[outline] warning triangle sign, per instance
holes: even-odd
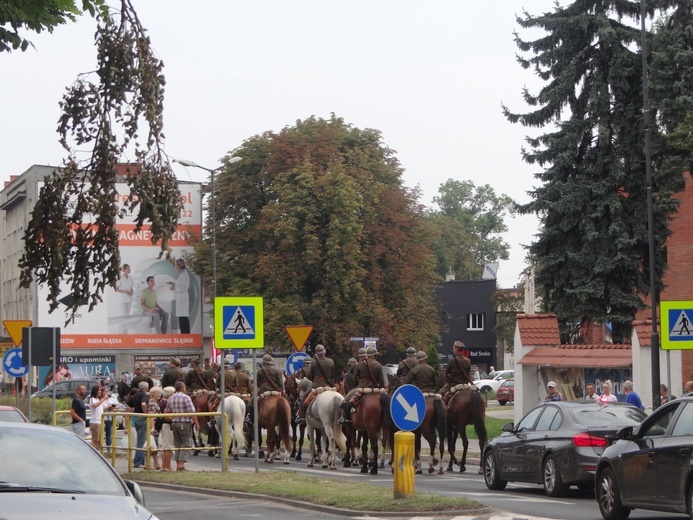
[[[693,338],[693,324],[691,324],[690,320],[685,311],[682,309],[678,317],[671,328],[670,335],[672,337],[686,337]]]
[[[22,342],[22,329],[32,326],[32,320],[3,320],[3,324],[15,346],[19,347]]]
[[[245,314],[240,306],[238,306],[232,317],[224,331],[224,336],[230,336],[239,335],[237,336],[255,335],[252,323]]]
[[[302,351],[308,339],[314,328],[313,326],[286,326],[285,329],[291,340],[298,352]]]

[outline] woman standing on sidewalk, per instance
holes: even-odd
[[[168,418],[163,418],[161,431],[160,434],[161,447],[163,451],[162,456],[162,461],[163,471],[172,471],[172,452],[174,445],[173,434],[171,428],[171,420]],[[163,389],[163,397],[159,404],[160,406],[161,413],[166,413],[168,398],[175,393],[175,388],[170,386]]]
[[[90,427],[91,435],[91,444],[96,450],[100,450],[101,444],[101,428],[102,416],[104,409],[104,403],[109,400],[108,387],[102,387],[97,384],[92,388],[89,401],[91,409]]]
[[[147,404],[147,408],[146,413],[151,414],[157,414],[161,413],[159,402],[162,397],[162,389],[159,387],[154,387],[149,391],[150,398]],[[158,443],[159,433],[154,426],[151,429],[151,434],[154,439],[154,444],[150,450],[154,466],[157,470],[161,469],[158,458]]]

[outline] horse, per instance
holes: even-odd
[[[296,415],[299,409],[301,401],[301,395],[306,387],[310,389],[311,382],[307,378],[297,379],[295,375],[289,373],[285,380],[285,388],[291,408],[291,420],[292,440],[293,448],[290,456],[295,458],[296,461],[301,461],[302,457],[302,448],[304,441],[306,428],[306,424],[297,424],[296,419]]]
[[[461,472],[466,471],[466,457],[469,443],[466,432],[466,425],[473,425],[479,441],[480,453],[484,451],[487,441],[487,433],[485,425],[485,414],[486,404],[481,392],[471,388],[466,388],[453,394],[447,405],[448,415],[448,449],[450,457],[447,471],[453,471],[453,463],[458,463],[455,454],[455,445],[458,432],[462,438],[463,446],[462,458],[459,462]],[[478,473],[482,474],[483,470],[481,461]]]
[[[421,437],[423,436],[429,444],[430,454],[428,473],[433,473],[438,464],[438,460],[435,456],[436,440],[436,431],[439,438],[440,464],[438,474],[443,474],[443,461],[445,446],[445,440],[447,433],[447,424],[448,418],[447,409],[442,399],[439,395],[429,393],[425,393],[426,410],[421,425],[412,432],[415,434],[415,451],[416,471],[417,475],[422,473],[420,456],[421,446]]]
[[[344,399],[340,393],[332,390],[327,390],[318,394],[307,411],[306,416],[307,428],[310,445],[311,457],[307,467],[313,467],[316,459],[316,446],[315,437],[318,432],[324,432],[326,437],[321,458],[323,468],[336,469],[337,448],[344,454],[347,450],[344,437],[342,433],[341,426],[338,421],[341,416],[341,405]],[[329,452],[328,447],[331,447],[331,455]]]
[[[224,412],[228,418],[227,432],[231,434],[231,441],[229,445],[229,454],[232,454],[234,460],[239,460],[238,452],[240,446],[245,444],[244,421],[246,410],[245,402],[241,398],[236,395],[228,395],[224,401]],[[216,429],[221,440],[221,422],[216,422]]]
[[[219,445],[219,439],[216,428],[209,427],[216,422],[214,417],[206,416],[198,416],[199,430],[196,438],[193,434],[193,440],[196,447],[204,448],[205,446],[201,436],[204,433],[207,437],[207,442],[209,449],[208,454],[210,457],[214,455]],[[197,394],[193,400],[193,404],[196,412],[204,413],[213,411],[211,402],[219,396],[213,392],[202,392]],[[193,455],[198,455],[199,451],[195,450]]]
[[[283,442],[285,451],[284,458],[284,464],[290,464],[289,460],[292,449],[292,445],[290,433],[291,413],[290,404],[286,398],[276,392],[272,392],[269,396],[265,397],[263,402],[259,409],[256,424],[260,430],[265,429],[267,432],[267,451],[265,457],[265,462],[272,463],[275,458],[280,459],[281,457],[279,446],[279,441]]]
[[[370,469],[370,475],[377,475],[378,465],[379,438],[382,433],[383,447],[393,446],[394,425],[390,413],[390,396],[386,393],[369,393],[362,396],[358,403],[355,411],[351,413],[352,426],[355,431],[364,433],[362,447],[362,462],[361,473],[369,473],[368,446],[369,442],[373,455],[373,460]]]

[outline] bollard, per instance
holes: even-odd
[[[394,434],[394,481],[393,486],[395,499],[405,498],[414,494],[415,483],[414,478],[414,466],[413,468],[415,435],[411,432],[399,431]]]

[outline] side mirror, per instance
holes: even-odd
[[[508,422],[510,423],[505,423],[502,427],[502,431],[507,432],[513,432],[514,430],[514,423],[512,422]]]
[[[616,433],[616,437],[619,439],[627,439],[632,437],[633,427],[634,426],[627,426],[622,428]]]
[[[136,500],[140,505],[145,506],[145,499],[142,491],[138,484],[134,481],[126,480],[125,483],[127,487],[132,494]]]

